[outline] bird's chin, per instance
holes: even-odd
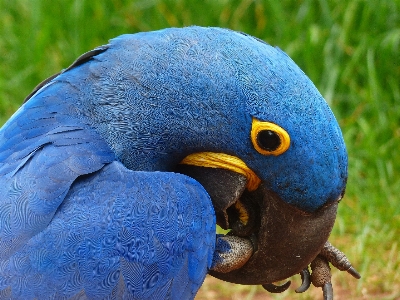
[[[180,165],[177,171],[193,178],[200,182],[209,194],[213,203],[218,225],[224,229],[229,230],[227,235],[232,255],[225,253],[223,258],[227,261],[240,261],[239,265],[228,263],[230,267],[216,268],[208,272],[215,277],[230,282],[250,285],[271,283],[282,280],[299,273],[310,264],[320,252],[328,238],[335,221],[338,202],[333,202],[312,213],[306,213],[282,201],[277,194],[269,190],[262,184],[254,191],[250,192],[246,189],[246,179],[243,175],[224,169],[217,169],[185,165]],[[251,245],[246,248],[242,245]]]

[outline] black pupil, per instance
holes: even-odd
[[[258,133],[257,138],[257,142],[260,147],[264,150],[269,151],[273,151],[277,149],[280,145],[281,141],[278,135],[274,132],[270,130],[263,130]]]

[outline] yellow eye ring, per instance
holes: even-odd
[[[253,118],[252,122],[251,139],[254,147],[260,154],[267,155],[272,155],[277,156],[287,151],[290,145],[290,137],[288,133],[281,127],[275,124],[270,122],[262,121]]]

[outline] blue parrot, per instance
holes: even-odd
[[[329,107],[310,80],[284,52],[246,34],[225,29],[194,26],[118,36],[105,45],[83,54],[69,67],[38,85],[19,109],[0,130],[0,299],[194,299],[207,273],[227,281],[243,284],[261,284],[272,293],[286,289],[272,284],[300,272],[305,281],[299,291],[309,287],[309,263],[312,270],[311,278],[315,286],[323,286],[330,298],[330,278],[319,279],[331,264],[358,277],[357,273],[342,253],[327,242],[336,215],[337,205],[344,193],[347,176],[347,153],[339,126]],[[216,235],[216,224],[231,231],[226,235]]]

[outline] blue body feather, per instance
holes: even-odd
[[[11,286],[13,299],[29,299],[47,297],[56,299],[67,298],[80,294],[82,298],[97,299],[107,298],[112,299],[130,298],[139,299],[185,299],[192,298],[201,284],[211,262],[215,240],[215,220],[211,203],[207,194],[197,182],[183,175],[160,172],[154,173],[129,171],[118,162],[114,162],[94,173],[83,177],[70,188],[63,202],[58,208],[49,224],[21,246],[10,256],[3,252],[0,272],[3,278],[0,288]],[[23,219],[14,225],[20,227],[31,220]]]
[[[192,298],[201,284],[210,265],[215,241],[215,218],[210,200],[201,185],[185,176],[169,173],[188,154],[203,151],[222,152],[239,157],[276,193],[286,202],[306,212],[313,212],[327,203],[336,200],[344,188],[347,176],[347,156],[341,133],[333,114],[312,83],[284,52],[247,35],[223,29],[192,27],[121,36],[111,41],[106,50],[84,63],[62,73],[42,88],[16,112],[0,131],[0,293],[20,300],[44,296],[57,299],[79,295],[94,299],[122,297],[172,299]],[[286,129],[291,138],[291,146],[287,152],[277,157],[260,155],[253,147],[250,138],[252,117],[275,123]]]

